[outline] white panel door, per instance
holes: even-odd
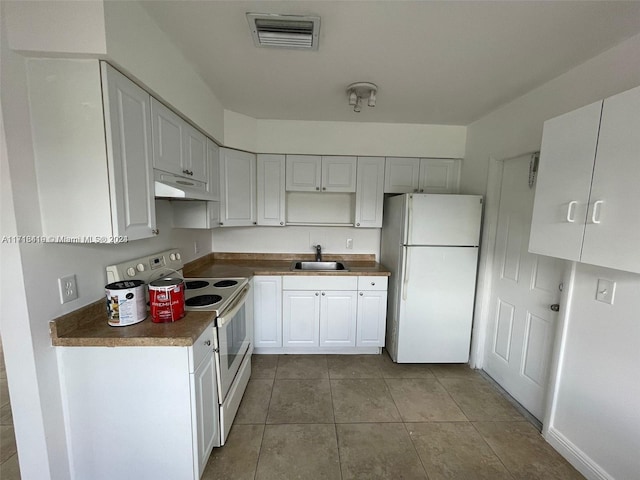
[[[194,469],[199,477],[202,474],[214,446],[218,446],[220,441],[220,433],[218,427],[218,414],[219,410],[218,403],[214,355],[211,351],[192,375],[193,389],[193,396],[192,403],[195,407],[192,412],[194,429],[194,448],[197,453],[194,459]]]
[[[638,209],[640,202],[640,86],[604,100],[590,200],[590,210],[587,220],[582,253],[582,262],[640,273],[640,216]]]
[[[321,157],[310,155],[286,155],[286,191],[320,191],[321,179]]]
[[[114,236],[126,236],[129,241],[153,236],[156,225],[153,170],[152,161],[152,128],[150,98],[149,94],[104,62],[100,64],[107,84],[102,87],[106,89],[104,102],[109,170],[109,184],[111,192],[111,219]]]
[[[599,128],[602,102],[600,101],[552,119],[545,122],[541,148],[529,246],[529,252],[580,261],[589,196]]]
[[[171,110],[152,97],[151,100],[151,108],[153,127],[153,164],[154,168],[177,175],[184,176],[183,169],[184,162],[183,158],[186,148],[183,143],[186,136],[183,130],[186,126],[186,122]]]
[[[357,291],[322,291],[321,295],[320,310],[320,346],[356,346]]]
[[[385,345],[385,336],[387,305],[387,291],[361,291],[358,295],[357,326],[356,331],[356,346],[370,346],[381,347]]]
[[[253,280],[254,286],[254,344],[256,348],[267,347],[282,347],[282,277],[278,276],[255,276]]]
[[[185,138],[184,143],[185,148],[183,173],[190,178],[206,183],[209,179],[209,174],[207,156],[207,138],[199,131],[189,124],[185,124],[184,129]]]
[[[482,207],[482,197],[474,195],[457,195],[415,194],[409,196],[407,210],[407,245],[454,245],[477,246],[479,241]]]
[[[397,351],[397,363],[466,363],[469,357],[471,330],[475,292],[477,257],[477,247],[404,247],[404,271],[401,279],[395,279],[401,283]]]
[[[322,156],[322,172],[321,177],[322,191],[331,192],[356,192],[356,157],[348,156]]]
[[[320,292],[316,291],[299,291],[287,290],[283,292],[283,347],[317,347],[319,343]]]
[[[454,159],[422,158],[420,161],[420,175],[419,188],[421,193],[450,194],[458,193],[458,189],[460,170],[460,160]]]
[[[419,191],[419,179],[420,159],[416,158],[402,157],[387,157],[385,167],[385,180],[384,193],[411,193]]]
[[[220,169],[221,183],[220,194],[221,198],[220,205],[220,220],[221,226],[249,226],[257,223],[256,216],[256,156],[250,153],[226,148],[220,148]]]
[[[534,194],[528,183],[530,155],[504,162],[494,261],[494,267],[491,300],[492,306],[487,334],[484,368],[496,381],[538,419],[542,419],[551,352],[554,339],[556,314],[549,306],[559,303],[560,293],[559,287],[565,263],[554,258],[529,254],[527,246],[531,221]]]
[[[207,181],[207,190],[211,195],[211,201],[220,201],[220,147],[214,142],[207,137],[207,157],[209,177]]]
[[[276,155],[258,154],[257,159],[257,225],[284,226],[285,222],[285,155]]]
[[[382,228],[382,223],[384,196],[384,171],[385,159],[382,157],[358,157],[357,170],[357,176],[355,226],[363,228]]]

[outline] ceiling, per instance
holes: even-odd
[[[149,14],[184,53],[226,109],[261,119],[348,121],[467,125],[493,110],[640,32],[640,1],[358,1],[200,1],[166,0],[141,2]],[[321,18],[319,51],[304,51],[254,47],[246,17],[247,13],[318,14]],[[379,88],[376,107],[364,107],[356,114],[347,102],[346,88],[351,82],[375,82]]]

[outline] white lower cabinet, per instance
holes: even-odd
[[[360,351],[372,353],[384,345],[386,321],[387,276],[300,276],[287,275],[283,276],[254,276],[254,298],[256,307],[255,322],[255,347],[262,353],[323,352],[338,352],[356,353]]]
[[[213,354],[213,329],[210,325],[192,346],[57,347],[72,474],[72,478],[99,480],[134,478],[138,480],[165,478],[179,480],[199,480],[213,447],[219,444],[217,391],[215,387],[215,364]]]

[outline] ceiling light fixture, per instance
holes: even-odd
[[[347,93],[349,100],[349,105],[354,107],[354,112],[361,112],[362,98],[368,98],[367,103],[369,107],[375,107],[378,87],[375,84],[366,82],[357,82],[359,83],[354,83],[348,86]]]

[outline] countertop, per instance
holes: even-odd
[[[101,347],[140,346],[191,346],[204,331],[214,320],[213,312],[190,311],[180,320],[170,323],[153,323],[150,316],[140,323],[123,327],[113,327],[108,324],[105,301],[100,300],[91,304],[51,321],[50,330],[53,346],[97,346]],[[294,260],[314,260],[313,254],[260,254],[212,253],[185,265],[183,272],[186,277],[252,277],[256,275],[298,275],[302,276],[317,275],[350,276],[370,275],[375,276],[390,276],[390,271],[375,261],[375,256],[359,254],[353,255],[324,255],[323,260],[345,262],[350,270],[325,272],[309,271],[291,271],[291,265]]]

